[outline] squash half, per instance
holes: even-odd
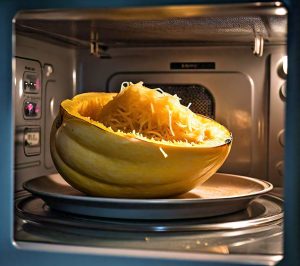
[[[66,100],[61,103],[60,111],[53,125],[51,133],[51,154],[55,165],[58,171],[67,182],[75,188],[89,195],[94,196],[121,198],[155,198],[168,197],[186,192],[205,181],[215,173],[224,162],[228,155],[232,144],[232,136],[228,130],[214,120],[201,116],[201,119],[205,119],[219,130],[223,131],[224,138],[223,144],[212,147],[198,145],[192,146],[183,146],[172,143],[159,142],[120,132],[116,132],[91,118],[97,116],[101,109],[117,94],[111,93],[84,93],[76,96],[71,100]]]

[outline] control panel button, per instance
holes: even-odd
[[[24,72],[23,77],[23,89],[25,93],[31,93],[36,94],[40,93],[41,83],[40,79],[38,77],[37,73],[31,72]]]
[[[24,102],[24,106],[23,110],[25,119],[36,119],[40,118],[41,114],[40,105],[40,101],[38,100],[28,100]]]
[[[36,83],[32,82],[24,81],[24,91],[27,92],[35,92],[36,90]]]
[[[26,156],[28,156],[39,155],[41,150],[41,140],[40,138],[41,134],[40,127],[29,127],[24,129],[24,143],[23,141],[24,148],[24,152]]]
[[[24,136],[25,141],[25,145],[32,147],[35,146],[39,145],[40,141],[40,132],[38,131],[34,131],[30,132],[29,130],[29,132],[27,131]]]

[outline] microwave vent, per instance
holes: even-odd
[[[168,93],[172,95],[177,95],[181,99],[180,103],[185,106],[189,106],[189,109],[195,113],[203,115],[215,119],[215,103],[214,98],[212,94],[208,89],[203,86],[199,84],[163,84],[145,83],[145,87],[146,86],[153,89],[155,88],[159,88]],[[111,89],[110,92],[119,92],[115,89]]]
[[[214,100],[213,96],[209,90],[204,87],[200,85],[194,84],[190,85],[180,84],[147,84],[145,85],[151,88],[160,88],[164,91],[172,95],[177,95],[181,100],[181,104],[185,106],[189,106],[189,109],[195,113],[203,115],[215,119],[215,111]]]

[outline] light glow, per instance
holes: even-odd
[[[19,91],[18,89],[19,93],[19,98],[22,98],[23,94],[23,81],[21,78],[19,81]]]
[[[285,55],[282,59],[282,66],[284,74],[287,75],[288,71],[288,57],[286,56]]]
[[[283,7],[279,7],[281,8],[277,8],[275,11],[276,16],[277,15],[281,15],[282,16],[287,14],[287,10]]]
[[[275,6],[280,7],[282,5],[281,2],[277,1],[279,2],[275,2]]]
[[[73,87],[73,95],[75,95],[76,91],[76,81],[77,77],[76,74],[76,70],[73,70],[72,73],[72,81],[73,85],[72,83]]]
[[[52,97],[50,101],[50,113],[53,119],[54,117],[55,119],[54,105],[54,97]]]

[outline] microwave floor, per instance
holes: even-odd
[[[16,211],[17,215],[15,229],[15,240],[18,241],[98,247],[182,252],[195,253],[234,254],[245,255],[264,255],[268,256],[283,255],[283,200],[276,196],[268,194],[256,198],[250,202],[247,209],[230,214],[207,218],[170,220],[151,220],[102,218],[78,215],[52,210],[43,200],[24,191],[19,193],[16,199]]]

